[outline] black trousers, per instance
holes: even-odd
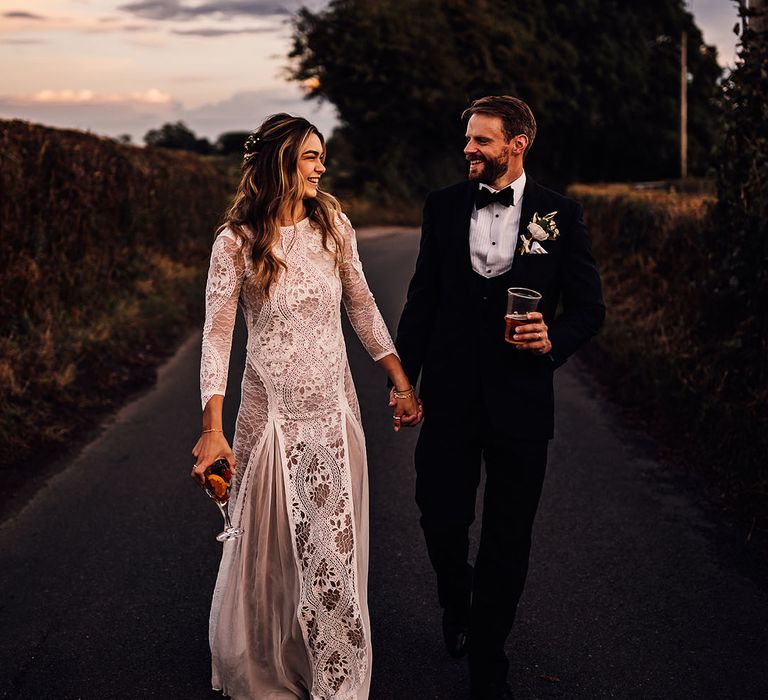
[[[527,574],[533,522],[538,505],[546,468],[548,441],[514,439],[492,430],[481,405],[468,411],[466,406],[461,409],[463,420],[433,412],[425,417],[416,448],[416,498],[430,559],[437,576],[438,593],[441,606],[468,624],[470,674],[473,688],[489,682],[504,682],[509,666],[503,647],[511,630]],[[468,531],[475,518],[476,493],[481,477],[481,457],[485,464],[486,476],[480,544],[474,567],[468,562],[469,548]]]

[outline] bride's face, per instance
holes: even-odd
[[[325,151],[322,143],[319,137],[313,133],[305,142],[302,147],[298,162],[298,171],[300,183],[302,199],[316,198],[318,190],[318,185],[320,178],[326,169],[323,163],[325,159]]]

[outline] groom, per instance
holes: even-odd
[[[395,341],[408,377],[415,382],[420,373],[425,418],[416,449],[416,496],[430,560],[436,572],[439,601],[443,609],[443,633],[449,653],[459,658],[468,651],[472,698],[513,698],[506,680],[509,665],[504,650],[527,574],[531,532],[545,473],[548,442],[553,436],[553,371],[600,329],[605,313],[600,283],[580,205],[533,182],[524,171],[524,158],[535,140],[536,122],[526,102],[510,96],[490,96],[474,101],[462,116],[467,119],[465,155],[469,165],[468,181],[431,193],[425,202],[420,249]],[[507,289],[526,286],[543,294],[537,310],[515,333],[516,346],[504,341]],[[474,567],[468,562],[468,530],[475,517],[475,500],[483,458],[486,476],[480,544]]]

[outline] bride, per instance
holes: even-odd
[[[191,476],[202,483],[206,467],[224,456],[235,471],[229,509],[234,524],[244,529],[242,538],[225,542],[211,608],[209,632],[213,688],[237,700],[362,700],[368,697],[371,674],[371,647],[367,597],[368,543],[368,485],[364,435],[342,333],[340,306],[342,300],[359,339],[394,384],[393,428],[419,423],[422,413],[365,279],[352,226],[334,197],[318,188],[324,170],[325,143],[317,128],[302,118],[279,113],[267,119],[247,140],[240,184],[213,245],[207,283],[201,366],[202,434],[193,450],[196,462]],[[222,432],[222,413],[233,327],[239,302],[243,310],[248,330],[245,367],[232,450]]]

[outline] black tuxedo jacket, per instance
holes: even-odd
[[[469,244],[469,224],[478,184],[467,181],[429,194],[425,202],[420,249],[397,334],[396,345],[408,377],[414,385],[421,374],[420,395],[424,403],[426,420],[440,420],[459,427],[467,419],[465,412],[483,408],[494,429],[507,437],[529,439],[550,439],[553,435],[554,411],[552,374],[572,353],[597,332],[605,316],[600,283],[580,205],[527,179],[522,201],[518,245],[511,270],[489,281],[472,271]],[[538,307],[548,325],[552,353],[542,357],[503,342],[508,286],[531,287],[543,295]],[[543,216],[553,211],[560,235],[557,239],[541,243],[548,254],[520,254],[520,239],[535,212]]]

